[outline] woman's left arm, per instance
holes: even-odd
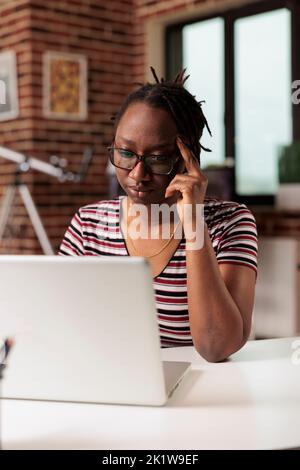
[[[201,248],[186,250],[187,287],[190,328],[195,348],[208,361],[215,362],[223,360],[241,348],[250,335],[255,286],[255,272],[250,267],[232,264],[219,264],[212,245],[206,223],[204,223],[204,231],[203,244]],[[166,191],[166,197],[171,197],[176,190],[182,194],[177,201],[178,210],[181,216],[185,233],[196,226],[197,222],[196,204],[203,204],[207,186],[207,179],[200,170],[199,164],[189,149],[181,140],[177,138],[177,143],[186,165],[187,174],[177,174],[170,183]],[[190,205],[194,208],[192,212],[193,216],[184,219],[184,205]]]
[[[226,264],[218,264],[210,238],[206,224],[205,225],[204,243],[202,248],[198,250],[186,250],[188,300],[189,316],[191,332],[195,348],[207,361],[216,362],[224,359],[240,349],[247,340],[250,333],[255,287],[255,272],[246,266]]]

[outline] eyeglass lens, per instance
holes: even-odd
[[[147,155],[144,159],[145,166],[150,169],[152,173],[159,174],[166,174],[170,173],[173,167],[173,160],[171,157],[162,155]],[[136,165],[138,161],[138,157],[132,152],[127,150],[113,147],[115,148],[111,148],[111,153],[112,163],[116,166],[120,168],[129,170],[133,169]]]

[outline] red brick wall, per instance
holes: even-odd
[[[132,1],[66,0],[12,0],[5,2],[0,1],[0,51],[12,48],[17,52],[19,92],[20,100],[20,115],[18,119],[0,123],[0,144],[48,161],[49,155],[54,154],[68,159],[70,170],[77,170],[85,147],[93,145],[95,149],[93,163],[84,182],[79,184],[69,183],[62,184],[52,178],[37,173],[30,175],[32,193],[53,246],[57,249],[71,216],[81,205],[104,198],[107,193],[107,179],[104,174],[107,158],[105,147],[111,142],[112,132],[111,116],[117,109],[130,87],[133,80],[132,20],[133,16]],[[71,52],[84,54],[88,61],[88,119],[80,122],[45,119],[42,113],[42,61],[43,53],[48,50]],[[9,224],[14,233],[7,231],[5,239],[0,245],[0,252],[29,252],[40,253],[41,251],[30,224],[22,207],[16,207]],[[11,181],[13,166],[0,159],[0,188]],[[20,236],[21,240],[16,240],[14,234]]]
[[[105,146],[110,143],[112,136],[111,114],[116,111],[134,82],[144,80],[147,66],[145,56],[147,21],[175,11],[193,13],[193,9],[206,0],[50,0],[0,0],[0,51],[12,48],[17,52],[20,107],[19,119],[0,123],[0,144],[45,160],[52,154],[67,158],[72,170],[77,170],[84,149],[92,144],[95,148],[94,161],[84,182],[80,184],[67,183],[62,185],[54,179],[35,173],[26,176],[54,248],[57,249],[72,214],[82,205],[106,197],[108,188],[104,172],[107,160]],[[88,58],[88,117],[86,121],[80,122],[46,119],[42,113],[42,54],[47,50],[81,53]],[[0,253],[40,253],[41,251],[28,219],[21,206],[16,206],[10,221],[11,232],[6,231],[6,238],[0,245]],[[0,159],[0,195],[12,176],[13,166]],[[224,2],[216,0],[214,4]]]
[[[20,117],[15,120],[0,122],[0,144],[14,149],[18,151],[32,151],[32,129],[30,111],[27,106],[27,100],[31,93],[30,80],[31,82],[31,44],[29,0],[0,2],[0,51],[9,49],[13,49],[17,52],[18,68],[18,82]],[[0,252],[17,252],[20,244],[16,237],[20,237],[24,238],[23,247],[24,252],[33,248],[31,241],[29,238],[28,222],[23,210],[17,207],[14,212],[13,223],[11,226],[12,231],[6,233],[7,237],[0,246]],[[0,158],[0,197],[3,193],[3,190],[11,180],[11,176],[14,166]],[[32,179],[31,175],[26,175],[26,180],[29,184]]]

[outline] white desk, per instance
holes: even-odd
[[[192,348],[178,348],[163,350],[163,357],[167,360],[187,360],[192,362],[192,369],[186,376],[165,407],[160,408],[108,405],[95,405],[15,400],[2,400],[2,433],[4,449],[194,449],[267,449],[300,447],[300,364],[292,363],[292,344],[295,338],[260,341],[251,341],[227,363],[211,364],[202,359]],[[300,359],[300,352],[295,359]]]

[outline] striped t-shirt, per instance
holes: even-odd
[[[61,244],[59,255],[66,256],[129,256],[125,241],[120,226],[120,216],[122,196],[118,198],[97,202],[81,208],[74,216]],[[257,233],[255,220],[252,214],[244,204],[219,200],[214,198],[205,198],[204,205],[204,216],[218,263],[226,263],[246,266],[257,272]],[[193,345],[189,324],[188,303],[187,296],[185,242],[184,237],[180,242],[176,251],[163,271],[153,279],[153,283],[161,342],[162,347]]]

